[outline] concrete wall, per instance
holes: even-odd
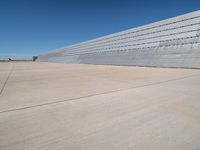
[[[51,52],[39,55],[39,61],[59,62],[70,63],[102,64],[123,65],[146,66],[169,67],[199,68],[200,68],[200,11],[196,11],[191,13],[161,21],[143,26],[127,30],[95,39],[77,44],[59,49]]]

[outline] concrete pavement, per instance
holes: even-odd
[[[60,149],[75,150],[124,150],[133,149],[144,150],[167,149],[193,150],[200,149],[200,70],[196,69],[151,68],[139,67],[110,66],[96,65],[74,65],[54,63],[23,62],[0,63],[0,149],[3,150],[56,150]]]

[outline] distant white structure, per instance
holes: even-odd
[[[59,49],[54,51],[39,55],[38,61],[55,62],[72,63],[95,64],[103,64],[122,65],[145,66],[170,67],[198,68],[200,68],[200,10],[194,12],[150,24],[116,33],[91,40],[70,46]]]

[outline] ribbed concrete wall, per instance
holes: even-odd
[[[47,53],[39,55],[39,61],[59,62],[70,63],[104,64],[121,65],[147,66],[168,67],[200,68],[200,11],[196,11],[191,13],[161,21],[154,23],[113,34],[77,44],[63,48]]]

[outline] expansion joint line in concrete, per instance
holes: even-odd
[[[14,69],[14,65],[13,64],[6,79],[0,91],[0,97],[3,92],[8,81]]]
[[[46,103],[35,105],[25,107],[17,108],[6,110],[0,111],[0,114],[3,113],[11,112],[16,111],[28,109],[44,106],[55,104],[61,103],[69,101],[81,100],[80,99],[92,97],[100,95],[104,95],[108,94],[113,93],[134,89],[145,87],[157,85],[166,83],[175,81],[182,80],[188,78],[194,77],[195,76],[199,76],[200,74],[191,74],[193,75],[185,76],[180,78],[172,79],[160,82],[152,83],[138,86],[132,87],[125,89],[123,89],[111,91],[95,94],[93,94],[85,96],[74,98],[62,100],[57,101],[53,102]]]

